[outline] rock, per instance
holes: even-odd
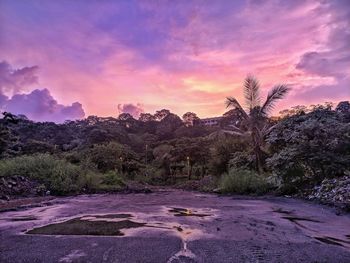
[[[30,179],[23,176],[15,175],[11,176],[1,177],[0,182],[0,192],[3,197],[2,198],[8,199],[4,196],[12,197],[10,196],[32,196],[37,195],[37,194],[35,190],[40,184]]]

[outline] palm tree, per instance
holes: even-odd
[[[255,158],[255,163],[256,169],[260,174],[263,170],[263,162],[262,157],[264,152],[263,148],[265,145],[265,136],[273,127],[268,122],[268,115],[274,107],[276,102],[284,98],[291,88],[280,84],[273,87],[271,91],[269,92],[265,101],[262,105],[261,101],[260,90],[261,89],[258,81],[254,76],[248,75],[245,80],[243,89],[244,91],[245,105],[247,109],[245,111],[235,97],[226,97],[226,106],[234,109],[239,112],[243,120],[240,127],[235,126],[231,126],[231,130],[226,132],[242,136],[249,136],[252,144],[252,148]]]

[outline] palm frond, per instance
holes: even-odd
[[[258,82],[256,78],[250,75],[248,75],[245,80],[244,85],[244,95],[246,104],[250,111],[251,110],[256,106],[260,106],[260,102],[261,100],[259,92],[260,88],[259,82]]]
[[[273,110],[274,107],[276,102],[284,98],[290,90],[290,89],[288,86],[284,85],[277,85],[273,87],[273,88],[268,94],[267,98],[264,104],[261,108],[260,111],[262,115],[266,115]]]
[[[230,108],[229,107],[239,110],[242,114],[242,115],[244,118],[248,118],[248,116],[246,112],[245,112],[243,108],[237,100],[233,97],[227,97],[226,100],[225,105],[226,103],[226,108]]]

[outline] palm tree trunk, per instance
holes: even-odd
[[[258,145],[255,151],[256,163],[256,169],[259,175],[263,173],[263,167],[262,158],[262,154],[261,154],[262,152],[259,146]]]
[[[260,136],[258,132],[258,131],[254,130],[257,128],[253,129],[252,136],[253,146],[255,158],[255,168],[259,175],[263,173],[262,152],[260,145]]]

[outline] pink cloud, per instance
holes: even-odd
[[[349,50],[343,43],[349,43],[348,22],[349,6],[340,2],[327,2],[312,0],[308,1],[252,1],[210,1],[205,5],[200,1],[157,3],[142,1],[138,3],[128,2],[111,2],[86,5],[78,1],[68,6],[48,2],[41,5],[21,3],[24,12],[9,4],[3,5],[1,30],[4,36],[0,44],[0,57],[17,65],[40,65],[40,86],[50,87],[50,94],[62,104],[70,104],[72,100],[81,102],[87,115],[114,116],[117,105],[126,102],[141,102],[145,111],[152,112],[165,107],[180,115],[187,111],[195,111],[200,117],[220,115],[225,111],[224,100],[227,95],[242,98],[241,84],[248,73],[255,74],[261,81],[265,93],[275,83],[287,83],[293,87],[292,94],[279,106],[286,107],[311,101],[344,100],[350,97],[346,88],[347,83]],[[326,86],[338,94],[328,92]]]

